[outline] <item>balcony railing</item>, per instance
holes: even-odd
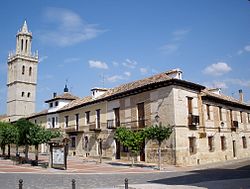
[[[86,126],[77,126],[79,127],[75,126],[68,126],[70,127],[65,127],[64,129],[66,133],[79,132],[84,132],[85,129],[86,131]]]
[[[111,120],[107,120],[107,128],[110,129],[115,129],[120,126],[120,121],[116,121],[113,119]]]
[[[197,125],[199,125],[199,116],[197,115],[189,115],[188,118],[188,123],[189,129],[190,129],[194,130],[197,129]]]
[[[89,126],[89,131],[101,131],[101,123],[97,123],[93,122],[95,123],[91,123],[87,126]]]

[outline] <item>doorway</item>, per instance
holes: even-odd
[[[145,161],[145,141],[144,141],[141,146],[140,153],[140,161]]]
[[[235,159],[236,155],[236,142],[237,141],[233,140],[233,156]]]
[[[115,157],[116,159],[120,159],[120,142],[117,140],[115,140],[116,146],[116,152]]]

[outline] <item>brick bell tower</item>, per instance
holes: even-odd
[[[33,55],[31,51],[32,37],[32,33],[28,29],[27,23],[25,20],[23,25],[16,35],[16,51],[9,53],[8,60],[8,67],[7,90],[7,115],[10,122],[15,121],[22,117],[29,115],[35,112],[36,87],[37,83],[37,75],[38,55],[38,51]]]

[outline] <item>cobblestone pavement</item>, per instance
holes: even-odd
[[[105,162],[102,164],[98,164],[93,161],[83,161],[83,159],[75,158],[69,158],[69,166],[68,170],[62,170],[47,168],[43,168],[39,166],[33,167],[28,164],[16,165],[10,160],[0,160],[0,189],[11,189],[18,188],[18,183],[19,179],[23,179],[23,189],[72,189],[72,179],[76,179],[76,189],[89,189],[93,188],[97,189],[124,188],[124,179],[128,177],[129,183],[129,187],[132,189],[173,189],[182,189],[190,188],[195,189],[199,188],[227,189],[229,188],[250,189],[250,159],[247,159],[239,161],[230,161],[226,163],[222,163],[206,165],[202,165],[194,167],[179,167],[169,166],[165,167],[164,171],[158,171],[147,165],[140,167],[131,168],[122,162],[111,163]]]

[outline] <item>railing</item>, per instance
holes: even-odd
[[[194,130],[198,129],[197,128],[198,123],[199,125],[199,116],[190,114],[188,117],[188,123],[189,129]]]
[[[116,121],[113,119],[111,120],[107,120],[107,128],[110,129],[115,129],[120,126],[120,121]]]
[[[101,131],[101,123],[98,123],[100,124],[93,122],[95,123],[91,123],[87,126],[89,126],[89,131]]]
[[[64,129],[66,133],[77,132],[84,132],[82,131],[87,130],[86,128],[88,127],[86,126],[77,126],[79,127],[75,126],[68,126],[70,127],[65,127]]]

